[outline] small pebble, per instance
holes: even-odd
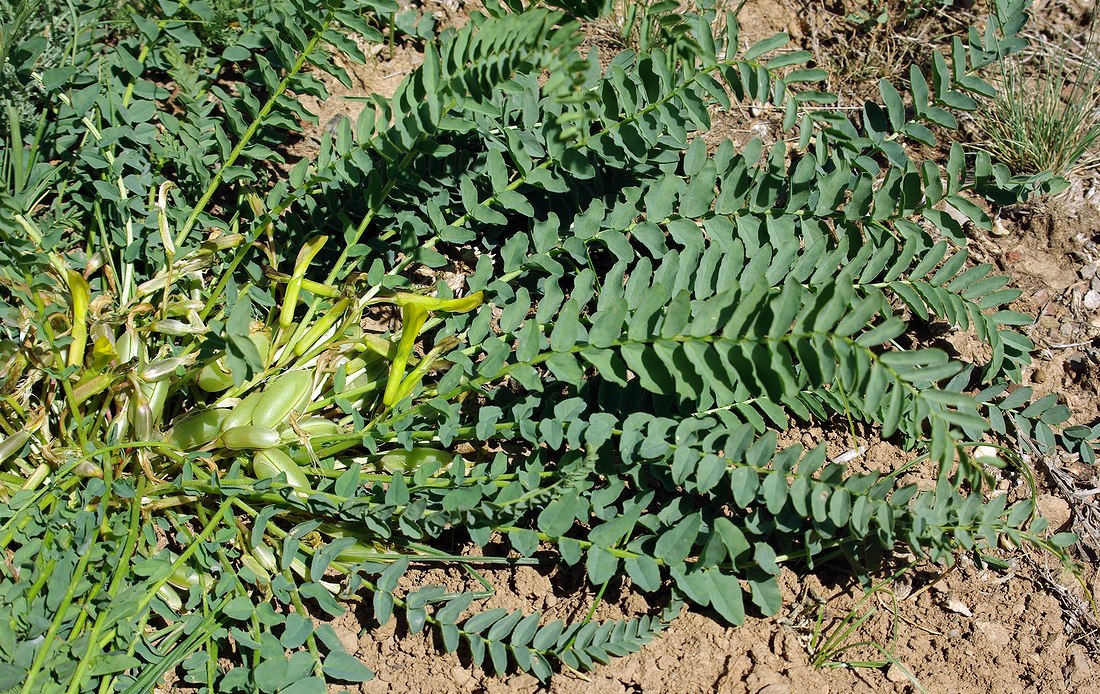
[[[1004,223],[1000,219],[996,219],[993,223],[991,232],[993,236],[1001,237],[1009,234],[1010,233]]]
[[[886,672],[886,677],[890,682],[899,683],[907,681],[909,678],[903,670],[895,664],[891,664]]]
[[[1051,529],[1056,532],[1060,530],[1069,523],[1072,517],[1072,510],[1069,504],[1063,499],[1051,494],[1041,495],[1035,502],[1040,515],[1048,520]]]
[[[1059,329],[1060,334],[1066,337],[1070,337],[1074,332],[1074,327],[1072,323],[1063,323]]]
[[[1036,384],[1041,384],[1047,381],[1049,377],[1047,370],[1043,368],[1038,368],[1032,373],[1031,378],[1032,382]]]
[[[960,614],[967,617],[972,617],[973,613],[965,604],[958,600],[953,598],[947,600],[944,605],[947,610]]]
[[[1094,278],[1096,275],[1096,271],[1097,269],[1095,265],[1089,264],[1080,268],[1079,274],[1082,279],[1087,280]]]
[[[980,634],[993,646],[997,648],[1006,648],[1012,641],[1012,636],[1006,627],[996,622],[981,621],[977,621],[974,626],[976,631]]]
[[[1095,310],[1100,307],[1100,292],[1093,290],[1088,291],[1083,298],[1083,305],[1090,310]]]

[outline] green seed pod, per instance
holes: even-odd
[[[93,463],[89,461],[82,461],[73,468],[73,474],[79,477],[90,478],[97,478],[102,479],[104,475],[102,470]]]
[[[418,447],[411,450],[400,450],[388,452],[381,455],[375,462],[388,472],[412,472],[424,465],[436,462],[441,463],[441,470],[446,469],[453,459],[454,455],[446,451],[425,447]]]
[[[147,326],[147,329],[153,332],[169,336],[199,335],[208,331],[207,327],[203,325],[194,325],[175,319],[162,319]]]
[[[250,570],[256,575],[258,583],[262,586],[270,585],[271,579],[271,575],[268,571],[256,558],[244,552],[240,558],[242,565]]]
[[[288,282],[284,294],[280,311],[279,322],[280,327],[287,329],[293,324],[294,316],[301,288],[302,277],[294,276]]]
[[[336,322],[344,317],[345,312],[350,304],[350,299],[344,298],[337,302],[303,334],[294,345],[293,352],[297,357],[304,354],[320,341],[323,336],[335,326]]]
[[[197,382],[200,388],[206,392],[215,393],[221,392],[227,389],[233,385],[233,380],[232,375],[222,368],[216,360],[205,365],[200,371],[198,375]]]
[[[300,411],[308,401],[312,388],[312,378],[309,372],[298,370],[285,373],[268,384],[252,415],[252,421],[256,426],[273,427],[284,422],[292,411],[296,409]]]
[[[163,380],[174,374],[177,368],[186,363],[185,359],[174,357],[156,360],[147,364],[139,371],[138,375],[141,380],[149,383],[158,382]]]
[[[203,582],[202,578],[194,568],[187,564],[183,564],[175,569],[167,578],[167,582],[176,588],[187,590]]]
[[[91,398],[107,389],[113,382],[112,374],[102,373],[97,375],[86,377],[80,382],[75,385],[72,390],[73,398],[77,404],[81,404]]]
[[[151,415],[151,421],[154,428],[158,427],[163,420],[163,416],[165,404],[171,384],[167,381],[160,381],[153,384],[149,396],[149,404]],[[160,434],[157,429],[158,439]]]
[[[277,447],[280,443],[280,434],[274,429],[250,425],[229,428],[222,432],[220,439],[221,445],[232,450],[266,449]]]
[[[225,430],[235,427],[248,425],[252,424],[252,418],[257,405],[263,394],[261,391],[255,391],[246,396],[236,407],[232,408],[229,415],[223,423],[222,429]]]
[[[385,549],[373,544],[366,544],[359,542],[341,551],[337,556],[337,560],[347,563],[357,563],[367,561],[376,560],[380,554],[385,554]]]
[[[377,559],[378,555],[387,553],[391,549],[372,540],[373,539],[365,535],[348,530],[340,526],[326,523],[322,523],[317,529],[320,533],[334,539],[340,539],[349,537],[357,539],[357,543],[340,551],[336,558],[340,561],[351,563],[355,563]]]
[[[118,338],[115,343],[115,348],[119,358],[119,363],[124,364],[135,358],[140,362],[146,362],[149,354],[143,338],[135,331],[127,327]]]
[[[316,436],[330,436],[342,433],[342,429],[338,424],[324,417],[310,417],[301,419],[297,423],[297,427],[308,434]]]
[[[267,479],[274,478],[281,474],[285,474],[288,484],[297,488],[305,490],[310,490],[309,479],[298,465],[283,451],[277,449],[258,451],[253,458],[253,471],[258,479]]]
[[[178,612],[183,608],[183,603],[179,595],[174,588],[166,583],[158,588],[157,594],[168,606],[174,612]]]
[[[268,571],[278,574],[279,570],[272,549],[265,544],[262,543],[251,549],[252,555],[258,563]]]
[[[131,402],[130,420],[132,429],[137,440],[142,441],[147,441],[151,440],[152,434],[152,411],[149,403],[135,397]]]
[[[227,250],[238,246],[244,243],[248,239],[242,234],[229,234],[202,242],[200,247],[202,251],[213,252]]]
[[[32,432],[28,429],[24,429],[0,441],[0,464],[13,456],[21,450],[30,438]]]
[[[224,423],[231,413],[229,409],[210,409],[193,414],[174,426],[169,432],[169,441],[176,445],[179,449],[185,451],[199,448],[216,439],[221,431]]]

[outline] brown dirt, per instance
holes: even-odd
[[[333,624],[345,646],[379,674],[376,680],[360,686],[362,694],[397,690],[411,694],[445,692],[711,692],[780,694],[784,692],[909,692],[917,689],[899,666],[877,669],[812,666],[810,644],[816,633],[828,634],[862,597],[862,589],[838,575],[828,584],[816,578],[801,579],[788,572],[782,581],[787,608],[775,618],[751,620],[741,627],[724,627],[710,615],[692,611],[683,613],[660,638],[638,653],[586,674],[563,673],[545,690],[531,675],[490,676],[471,666],[462,656],[443,653],[432,635],[411,635],[395,619],[382,628],[371,628],[370,615],[361,610],[348,613]],[[930,692],[1100,692],[1098,662],[1066,633],[1062,604],[1035,576],[1037,572],[1052,571],[1066,589],[1075,584],[1070,576],[1058,576],[1055,568],[1036,566],[1044,557],[1016,554],[1009,572],[982,571],[965,559],[946,577],[922,569],[911,572],[876,599],[863,604],[859,614],[873,608],[875,613],[859,634],[889,648],[892,628],[897,627],[896,658]],[[548,618],[580,618],[592,603],[590,594],[562,592],[562,584],[576,585],[576,576],[543,573],[523,567],[487,575],[498,591],[484,607],[542,609]],[[643,596],[626,588],[609,604],[601,605],[596,618],[617,618],[652,612],[653,606]],[[453,569],[411,574],[409,584],[440,583],[451,589],[477,588]],[[843,654],[845,660],[882,659],[872,648],[856,648]],[[896,621],[890,602],[898,599]]]
[[[544,691],[530,675],[489,676],[459,655],[445,653],[432,635],[410,635],[395,621],[378,628],[363,608],[354,609],[332,623],[347,648],[375,671],[378,678],[358,688],[363,694],[384,691],[417,692],[720,692],[758,694],[813,692],[918,692],[901,667],[814,667],[812,660],[814,634],[831,633],[864,594],[844,575],[800,578],[787,571],[783,581],[785,608],[776,618],[753,618],[738,628],[725,627],[708,614],[686,610],[661,637],[637,653],[587,674],[563,673]],[[1096,656],[1096,624],[1088,614],[1085,587],[1100,593],[1096,568],[1086,564],[1079,581],[1033,550],[1005,554],[1012,567],[1006,571],[983,570],[962,556],[955,570],[942,577],[925,568],[913,570],[861,606],[876,612],[845,644],[868,639],[887,648],[928,692],[1100,692],[1100,661]],[[1100,308],[1086,308],[1086,294],[1099,290],[1100,205],[1094,182],[1084,182],[1055,200],[1004,213],[996,235],[979,234],[973,243],[975,257],[997,263],[1025,292],[1017,307],[1040,317],[1029,333],[1041,347],[1027,379],[1042,393],[1061,392],[1081,424],[1100,419]],[[531,567],[485,573],[497,593],[480,607],[542,609],[548,618],[583,616],[594,597],[573,572],[543,573]],[[822,34],[853,1],[830,6],[810,0],[748,0],[741,11],[743,44],[786,30],[801,46],[823,46]],[[345,97],[377,92],[387,95],[420,60],[415,48],[401,46],[391,58],[387,51],[374,55],[365,66],[345,65],[356,83],[351,91],[330,82],[333,98],[311,106],[324,126],[341,113],[354,117],[361,105]],[[1078,528],[1081,499],[1068,503],[1045,470],[1067,471],[1081,490],[1097,486],[1096,470],[1069,459],[1036,466],[1044,490],[1037,503],[1055,529]],[[717,116],[708,140],[728,137],[740,143],[775,125],[770,113],[739,112]],[[596,610],[599,619],[654,613],[660,607],[623,584]],[[477,584],[457,569],[411,573],[404,581],[476,590]],[[855,467],[890,467],[905,458],[895,447],[873,441]],[[843,433],[814,430],[791,436],[810,446],[825,437],[832,457],[856,446]],[[1022,476],[1006,472],[997,489],[1015,499],[1027,492]],[[881,659],[881,654],[866,645],[839,654],[848,661]],[[446,22],[460,23],[464,12],[458,4],[435,8]],[[930,471],[917,469],[909,477],[919,485],[931,486]],[[1069,11],[1053,1],[1047,8]],[[896,619],[890,601],[897,598]]]

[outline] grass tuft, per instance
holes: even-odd
[[[1020,174],[1052,173],[1063,178],[1096,169],[1100,162],[1096,146],[1100,137],[1100,59],[1097,52],[1095,25],[1090,29],[1083,51],[1073,51],[1067,43],[1028,59],[1008,59],[1002,64],[999,77],[995,82],[999,95],[990,100],[989,107],[976,114],[976,121],[984,136],[982,148]]]

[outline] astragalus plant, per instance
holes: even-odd
[[[547,680],[558,667],[584,669],[643,647],[687,601],[734,623],[782,609],[777,575],[843,561],[864,582],[884,556],[899,549],[940,564],[971,551],[981,562],[1001,540],[1058,550],[1074,538],[1047,534],[1031,503],[988,494],[992,459],[975,460],[973,444],[983,440],[1037,453],[1065,447],[1091,459],[1096,430],[1058,427],[1071,413],[1055,401],[1012,386],[1029,360],[1028,318],[1005,307],[1020,294],[986,264],[970,264],[961,227],[941,209],[945,201],[986,226],[977,197],[1022,198],[1049,178],[1017,179],[982,155],[968,162],[956,143],[946,163],[913,159],[908,143],[933,143],[988,88],[975,71],[1021,47],[1022,4],[999,2],[985,32],[912,73],[907,96],[883,81],[881,99],[850,119],[813,86],[825,76],[779,34],[740,52],[737,21],[714,37],[711,15],[691,14],[677,44],[618,54],[608,65],[580,52],[579,22],[604,8],[495,5],[422,45],[423,61],[391,98],[372,97],[359,117],[322,136],[316,156],[291,161],[286,144],[315,119],[297,97],[326,95],[320,72],[347,81],[332,52],[362,59],[361,43],[386,41],[395,4],[278,1],[214,13],[207,4],[161,2],[83,34],[67,68],[26,73],[51,95],[45,132],[21,142],[36,163],[2,201],[3,385],[0,456],[0,691],[148,691],[168,673],[207,692],[325,692],[327,683],[371,678],[324,620],[362,599],[377,624],[401,615],[411,632],[434,629],[444,647],[496,672],[519,668]],[[623,577],[657,604],[656,614],[603,623],[478,607],[485,594],[397,584],[410,566],[581,565],[595,591]],[[783,444],[790,430],[810,424],[860,426],[911,451],[906,467],[853,473],[818,447]],[[712,112],[739,103],[774,104],[798,142],[704,143]],[[971,332],[985,347],[974,363],[917,344],[912,329],[930,321]],[[939,472],[934,490],[900,485],[902,471],[923,462]],[[475,548],[502,542],[510,552],[481,556]]]

